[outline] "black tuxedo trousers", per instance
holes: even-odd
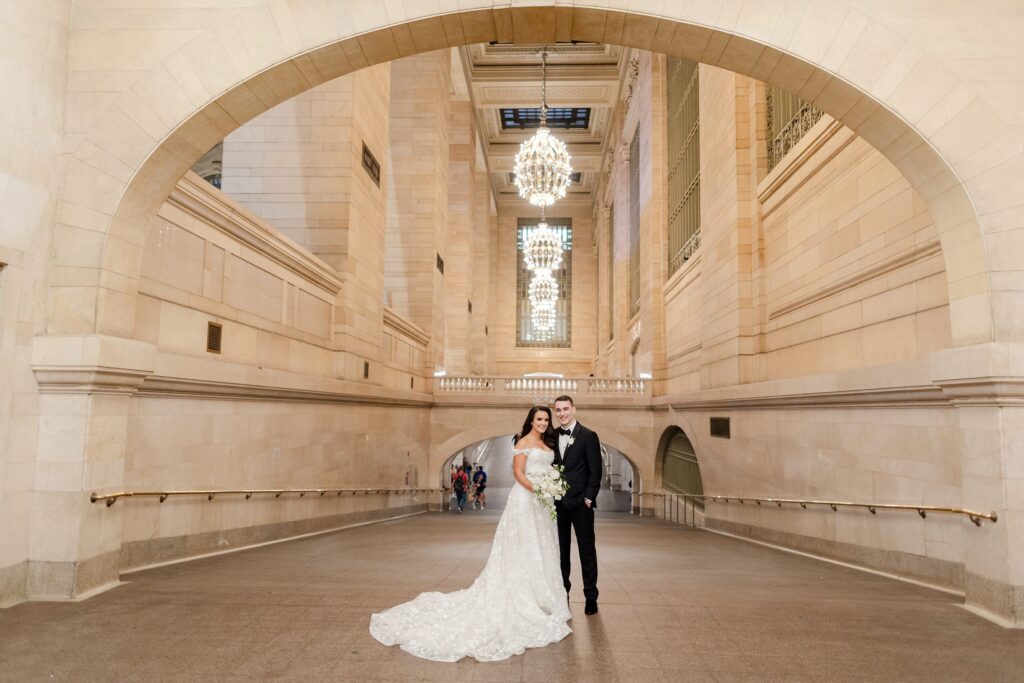
[[[602,462],[597,434],[577,423],[572,435],[573,442],[564,453],[559,454],[558,462],[564,466],[564,476],[571,487],[565,497],[556,503],[561,568],[564,586],[568,594],[570,589],[571,553],[571,538],[574,530],[579,552],[584,595],[587,600],[597,601],[598,596],[597,581],[598,573],[594,524],[594,507],[585,505],[584,498],[591,500],[596,505],[602,474]]]
[[[561,569],[565,591],[569,593],[571,586],[570,578],[571,564],[571,537],[574,529],[578,547],[585,598],[596,602],[598,596],[597,581],[598,573],[594,526],[594,509],[585,505],[571,509],[558,507],[557,524],[559,542]]]

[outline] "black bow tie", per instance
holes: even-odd
[[[570,429],[562,428],[558,428],[558,433],[564,435],[571,435],[571,431]]]

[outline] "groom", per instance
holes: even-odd
[[[558,432],[558,449],[555,463],[563,465],[565,478],[570,487],[562,499],[555,502],[563,583],[568,594],[570,587],[570,573],[571,529],[575,530],[578,547],[586,601],[585,614],[592,615],[598,612],[597,565],[594,528],[594,509],[602,477],[602,461],[598,435],[576,421],[574,400],[566,394],[555,398],[554,411],[560,426]]]

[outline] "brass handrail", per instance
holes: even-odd
[[[780,508],[785,504],[795,504],[805,509],[809,506],[829,506],[834,512],[840,507],[866,508],[872,514],[876,514],[878,509],[905,510],[915,511],[924,519],[928,512],[963,515],[968,517],[975,525],[980,527],[982,519],[996,523],[999,517],[995,511],[985,513],[962,508],[912,504],[866,503],[842,501],[830,501],[802,499],[760,498],[741,496],[718,496],[691,494],[643,493],[637,495],[659,497],[674,496],[706,502],[736,502],[743,504],[750,502],[759,506],[766,503],[775,505]]]
[[[443,489],[431,488],[394,489],[390,488],[367,488],[363,489],[337,488],[280,488],[278,489],[241,489],[134,491],[123,491],[101,494],[93,492],[90,496],[91,503],[105,501],[107,507],[112,506],[118,498],[141,497],[158,497],[161,504],[170,496],[205,495],[210,502],[218,495],[245,495],[246,501],[256,494],[274,494],[276,499],[285,494],[298,493],[300,498],[312,492],[323,496],[330,493],[340,496],[346,493],[353,495],[434,493],[443,492]]]

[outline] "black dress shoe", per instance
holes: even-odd
[[[586,615],[592,615],[598,613],[598,606],[596,600],[587,600],[585,606],[585,611],[584,609]]]

